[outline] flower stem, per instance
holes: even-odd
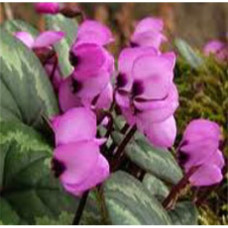
[[[89,194],[89,190],[85,192],[84,192],[81,199],[80,200],[79,205],[76,212],[72,225],[79,225],[80,221],[81,218],[86,204],[87,199]]]
[[[177,199],[181,190],[186,187],[186,186],[188,183],[189,177],[195,172],[198,167],[192,167],[185,175],[171,190],[169,194],[163,202],[162,204],[165,209],[170,209],[173,205],[173,204]]]
[[[131,139],[132,137],[135,133],[137,129],[136,125],[134,125],[129,131],[125,137],[122,141],[117,149],[116,153],[114,155],[114,161],[112,165],[111,166],[111,170],[114,171],[118,168],[124,159],[123,152],[128,143]]]

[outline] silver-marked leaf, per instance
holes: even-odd
[[[169,188],[160,180],[156,177],[148,173],[144,176],[143,181],[143,183],[146,188],[147,188],[150,193],[160,200],[161,200],[168,196],[169,192]]]
[[[42,115],[49,117],[58,113],[57,101],[53,91],[53,89],[46,73],[34,53],[4,29],[0,28],[0,45],[1,49],[0,54],[0,86],[1,90],[0,105],[1,112],[0,113],[0,120],[19,120],[26,124],[40,129],[43,123]]]
[[[186,202],[181,202],[177,203],[175,209],[168,211],[168,213],[170,216],[173,225],[197,225],[197,220],[198,214],[197,210],[195,206],[192,202],[184,201]]]
[[[1,159],[0,182],[1,195],[0,198],[1,203],[0,205],[1,209],[0,218],[4,224],[35,224],[35,217],[40,217],[47,216],[51,218],[57,218],[61,212],[65,210],[74,213],[77,204],[75,199],[73,199],[63,191],[59,183],[58,179],[54,178],[50,169],[50,161],[52,154],[52,149],[41,135],[31,128],[21,123],[7,122],[1,122],[0,135],[0,155]],[[2,207],[4,201],[4,209]]]
[[[2,27],[6,30],[11,33],[14,33],[20,31],[24,31],[29,33],[34,37],[36,37],[39,33],[39,31],[31,25],[23,21],[18,19],[13,19],[15,20],[8,20],[1,25],[1,27]]]
[[[164,225],[170,224],[170,219],[166,212],[159,202],[155,199],[139,181],[132,176],[122,171],[117,172],[112,174],[109,179],[105,182],[104,186],[104,190],[105,200],[107,208],[110,218],[112,224],[115,225]]]
[[[76,38],[77,32],[77,26],[78,28],[77,22],[73,19],[69,19],[59,14],[57,15],[47,15],[45,16],[46,24],[46,28],[49,30],[63,31],[65,34],[65,36],[61,41],[54,45],[54,47],[58,55],[60,68],[63,76],[66,77],[70,75],[73,69],[69,61],[69,53],[71,45],[72,45]]]
[[[148,143],[146,139],[141,136],[137,136],[126,146],[125,151],[130,160],[149,173],[153,174],[155,176],[160,179],[170,183],[175,184],[182,178],[182,172],[180,168],[172,155],[168,150],[157,148]],[[122,141],[123,135],[117,132],[113,132],[112,135],[113,140],[118,144]]]
[[[175,42],[175,44],[178,50],[181,55],[187,62],[191,67],[196,69],[202,65],[204,61],[203,60],[198,53],[194,50],[193,49],[187,42],[181,39],[176,39]]]

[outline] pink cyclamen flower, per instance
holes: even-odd
[[[85,191],[95,186],[105,180],[109,174],[109,165],[106,159],[100,153],[99,146],[105,142],[105,139],[96,139],[96,117],[94,113],[88,109],[84,108],[73,108],[61,116],[54,117],[52,121],[53,129],[55,133],[56,146],[53,157],[52,166],[55,176],[59,178],[64,188],[73,195],[79,196]]]
[[[163,22],[161,19],[152,17],[149,17],[142,20],[138,23],[132,36],[131,37],[131,44],[133,47],[136,46],[140,46],[153,47],[158,50],[162,42],[168,41],[167,40],[165,36],[164,36],[162,32],[163,28]]]
[[[43,14],[56,14],[60,12],[60,7],[61,9],[60,3],[48,2],[50,3],[34,3],[36,12]]]
[[[78,45],[84,43],[93,43],[97,44],[101,46],[106,45],[114,41],[114,39],[111,32],[109,28],[99,22],[92,20],[85,20],[79,27],[77,34],[77,38],[76,45]]]
[[[21,32],[17,32],[13,35],[21,41],[29,48],[35,51],[45,52],[51,50],[53,45],[58,42],[64,37],[64,33],[60,31],[45,31],[35,38],[30,34],[28,32],[20,31]],[[44,66],[49,77],[52,82],[55,89],[57,90],[59,87],[61,80],[61,74],[60,69],[56,62],[57,61],[56,56],[52,56],[54,57],[50,58],[46,61],[45,62]]]
[[[224,159],[221,151],[218,149],[219,145],[220,130],[217,124],[208,120],[199,119],[191,121],[185,131],[181,142],[178,150],[179,158],[179,162],[184,168],[187,173],[191,168],[196,167],[196,170],[190,178],[189,181],[194,186],[206,186],[215,184],[220,182],[223,178],[221,170],[224,165]]]
[[[136,48],[126,48],[121,53],[118,61],[119,73],[117,77],[117,91],[115,97],[116,101],[120,107],[124,116],[129,124],[136,124],[139,130],[145,134],[150,141],[152,143],[156,146],[163,147],[171,147],[174,141],[176,134],[176,124],[173,115],[178,106],[178,93],[175,85],[173,82],[173,72],[175,64],[175,54],[173,53],[158,54],[154,48],[144,47],[138,47]]]
[[[214,56],[218,59],[217,60],[221,61],[228,60],[228,44],[224,42],[217,40],[213,40],[209,42],[205,45],[204,49],[204,53],[208,56],[211,54],[216,55]]]
[[[62,110],[65,111],[73,107],[78,107],[82,106],[91,107],[95,109],[108,109],[111,104],[112,100],[112,92],[111,77],[114,71],[114,59],[103,47],[93,43],[83,43],[78,45],[74,45],[71,51],[70,56],[70,60],[72,64],[75,68],[71,76],[64,80],[61,84],[59,91],[59,103]]]

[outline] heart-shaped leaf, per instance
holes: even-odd
[[[157,200],[147,190],[139,181],[132,176],[122,171],[118,171],[110,176],[110,177],[106,182],[104,186],[104,190],[105,200],[107,208],[110,218],[112,224],[117,225],[160,225],[164,225],[170,224],[170,219],[166,212]]]
[[[0,83],[1,87],[0,108],[1,109],[0,116],[0,120],[19,120],[28,125],[33,126],[39,129],[42,127],[43,122],[42,115],[49,117],[58,113],[57,101],[47,75],[35,54],[19,41],[6,31],[0,27],[0,44],[1,48],[0,57]]]
[[[72,213],[74,213],[77,203],[74,199],[62,191],[58,180],[53,177],[50,168],[50,159],[52,155],[52,149],[41,136],[41,135],[28,126],[18,123],[1,122],[0,135],[1,160],[0,179],[0,186],[1,192],[0,196],[1,206],[0,220],[5,224],[35,224],[35,217],[41,217],[46,216],[52,218],[57,218],[62,211],[66,210]]]
[[[154,176],[150,174],[147,173],[144,177],[143,179],[143,183],[144,185],[149,191],[152,194],[159,200],[161,200],[168,196],[169,192],[169,188],[160,180]]]
[[[170,183],[175,184],[182,178],[182,172],[180,168],[172,155],[168,150],[157,148],[153,146],[149,143],[147,141],[142,135],[138,136],[133,140],[126,146],[125,151],[130,160],[149,173],[153,174],[155,176],[160,179]],[[114,141],[118,144],[122,141],[123,135],[115,131],[112,135]]]
[[[195,206],[192,202],[184,201],[186,202],[180,202],[176,204],[176,207],[168,212],[172,221],[172,224],[175,225],[197,225],[197,217],[198,215],[197,210]]]
[[[60,15],[46,15],[45,17],[47,30],[51,30],[62,31],[65,33],[65,36],[61,41],[54,45],[55,50],[58,54],[59,62],[61,70],[63,76],[66,77],[70,75],[73,69],[69,61],[69,53],[71,46],[75,40],[76,39],[77,29],[78,26],[76,21],[74,20],[76,19],[70,19],[63,16],[59,14]]]

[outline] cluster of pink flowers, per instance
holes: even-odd
[[[67,191],[74,195],[79,196],[85,191],[95,186],[106,179],[109,174],[109,165],[107,161],[99,151],[99,146],[103,144],[107,139],[97,139],[96,136],[97,129],[96,128],[96,115],[89,109],[80,107],[82,108],[73,108],[62,115],[53,118],[52,124],[55,135],[55,139],[56,149],[55,147],[52,163],[52,168],[56,177],[58,177]]]
[[[161,32],[163,25],[161,20],[153,18],[146,18],[139,23],[136,28],[131,40],[138,44],[131,48],[125,48],[120,54],[118,61],[119,72],[117,78],[117,92],[115,97],[118,104],[121,108],[123,114],[130,125],[136,124],[138,129],[145,134],[152,144],[161,147],[170,147],[173,145],[176,135],[176,123],[173,115],[178,106],[178,93],[175,85],[173,82],[176,57],[173,52],[161,53],[159,49],[161,43],[164,39],[164,35]]]
[[[79,27],[76,40],[72,46],[69,55],[69,60],[73,67],[73,72],[66,79],[62,78],[56,54],[51,55],[53,50],[52,45],[64,37],[64,32],[49,31],[42,33],[34,39],[28,32],[18,32],[14,35],[23,42],[28,48],[32,49],[41,60],[58,95],[60,108],[63,114],[52,118],[52,125],[55,136],[55,147],[52,163],[55,176],[59,178],[65,189],[76,196],[104,181],[109,175],[109,163],[101,153],[99,148],[107,139],[96,139],[97,129],[97,119],[95,113],[101,110],[108,110],[113,102],[119,107],[128,124],[132,126],[136,126],[139,131],[144,134],[153,145],[164,148],[172,147],[176,137],[177,129],[174,114],[179,105],[177,88],[173,81],[176,56],[174,52],[163,53],[160,49],[160,45],[167,40],[163,32],[163,21],[149,16],[138,23],[130,39],[130,47],[123,48],[118,59],[118,70],[116,71],[113,57],[105,47],[115,40],[111,32],[106,26],[92,20],[84,20]],[[209,185],[220,182],[222,178],[221,170],[224,165],[223,153],[218,149],[220,132],[217,124],[206,120],[194,120],[188,126],[178,149],[179,161],[187,174],[193,167],[197,169],[189,179],[192,185],[199,186]],[[54,14],[61,12],[63,6],[58,3],[36,3],[36,12]],[[115,90],[111,82],[115,75]],[[46,57],[43,62],[42,55]]]
[[[195,186],[206,186],[218,183],[222,180],[223,176],[221,171],[224,165],[224,160],[222,152],[219,149],[219,139],[221,135],[219,127],[216,123],[206,120],[202,119],[198,119],[191,122],[187,127],[184,133],[182,141],[179,146],[178,152],[179,156],[179,162],[184,168],[187,173],[191,168],[195,168],[196,170],[190,177],[190,183]]]

